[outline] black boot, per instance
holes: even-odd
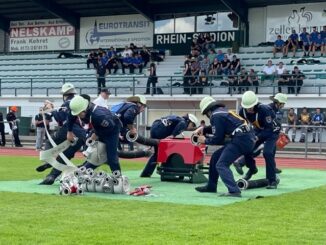
[[[38,184],[41,185],[52,185],[54,182],[56,178],[56,177],[52,175],[48,175],[41,183]]]
[[[235,169],[239,175],[243,175],[244,173],[244,172],[241,165],[238,161],[235,161],[233,164],[235,168]]]
[[[258,171],[259,170],[255,167],[254,169],[249,169],[243,178],[243,179],[248,180],[250,180],[252,176],[253,175],[257,173]]]
[[[208,186],[210,185],[206,185],[204,186],[200,186],[195,188],[195,190],[199,192],[203,192],[216,193],[216,187]]]
[[[275,173],[278,174],[282,173],[282,170],[278,168],[275,168]]]
[[[38,166],[36,169],[37,172],[42,172],[46,170],[47,169],[52,167],[50,164],[46,163],[45,164]]]
[[[277,182],[275,181],[271,182],[270,182],[266,188],[267,189],[277,189]]]
[[[155,170],[157,164],[156,162],[152,162],[152,163],[147,164],[141,174],[140,177],[144,178],[145,177],[151,177],[151,176]]]
[[[236,197],[241,198],[242,196],[241,197],[241,192],[237,193],[233,193],[227,192],[229,193],[223,193],[218,196],[223,197]]]

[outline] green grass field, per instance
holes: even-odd
[[[78,196],[64,197],[57,195],[48,195],[28,193],[6,192],[0,192],[0,244],[128,244],[274,244],[326,244],[326,186],[286,194],[247,201],[216,207],[201,205],[188,205],[165,203],[122,200],[108,200],[94,197]],[[0,156],[0,181],[7,180],[20,180],[41,179],[44,175],[34,171],[35,166],[39,163],[36,157],[23,157],[19,156],[7,157]],[[143,164],[124,161],[122,166],[123,170],[142,170]]]

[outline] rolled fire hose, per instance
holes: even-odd
[[[143,145],[150,146],[157,146],[159,144],[160,140],[156,139],[146,138],[138,134],[132,135],[131,135],[129,130],[126,134],[126,139],[130,142],[136,142]]]
[[[268,186],[269,182],[268,179],[263,179],[251,180],[239,179],[237,182],[237,187],[238,185],[239,189],[244,190],[248,189],[259,188]],[[277,184],[279,184],[280,180],[278,177],[276,180]]]

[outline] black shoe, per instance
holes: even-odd
[[[57,177],[55,177],[51,175],[47,176],[41,183],[38,184],[41,185],[52,185],[54,182],[56,178]]]
[[[23,145],[21,144],[17,145],[14,146],[16,147],[23,147]]]
[[[235,169],[239,175],[243,175],[244,173],[243,169],[242,168],[242,167],[239,162],[234,162],[233,164],[235,168]]]
[[[39,166],[36,168],[37,173],[38,172],[42,172],[49,168],[51,168],[51,165],[47,163],[44,164]]]
[[[205,192],[216,193],[216,186],[215,188],[211,187],[210,187],[207,185],[203,186],[200,186],[195,188],[196,191],[201,192]]]
[[[283,173],[282,172],[282,170],[277,168],[275,170],[276,175],[277,174]]]
[[[270,183],[269,183],[267,187],[265,188],[268,189],[277,189],[277,183],[278,182],[274,181]]]
[[[305,139],[300,139],[299,143],[300,142],[301,143],[305,143]]]
[[[151,174],[147,173],[141,173],[140,177],[143,178],[150,178],[151,176]]]
[[[293,138],[292,140],[293,144],[295,141]]]
[[[258,171],[258,170],[255,166],[255,168],[251,170],[252,169],[249,169],[243,178],[243,179],[248,180],[250,180],[252,176],[253,175],[257,173]]]
[[[311,143],[315,143],[315,139],[313,139]]]
[[[241,198],[242,197],[240,192],[238,193],[231,193],[227,192],[229,193],[223,193],[218,196],[223,197],[236,197]]]

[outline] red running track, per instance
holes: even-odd
[[[322,159],[312,159],[292,158],[277,158],[276,161],[278,167],[283,168],[294,168],[313,169],[326,170],[326,160]],[[29,148],[15,148],[3,147],[1,148],[0,149],[0,156],[39,156],[39,152]],[[265,164],[264,159],[261,157],[257,157],[259,158],[256,158],[257,165],[262,166],[266,165]],[[141,162],[146,162],[147,158],[136,158],[138,159],[134,159],[134,161]],[[78,152],[77,156],[78,158],[82,158],[82,154]],[[205,157],[205,162],[209,162],[209,157]]]

